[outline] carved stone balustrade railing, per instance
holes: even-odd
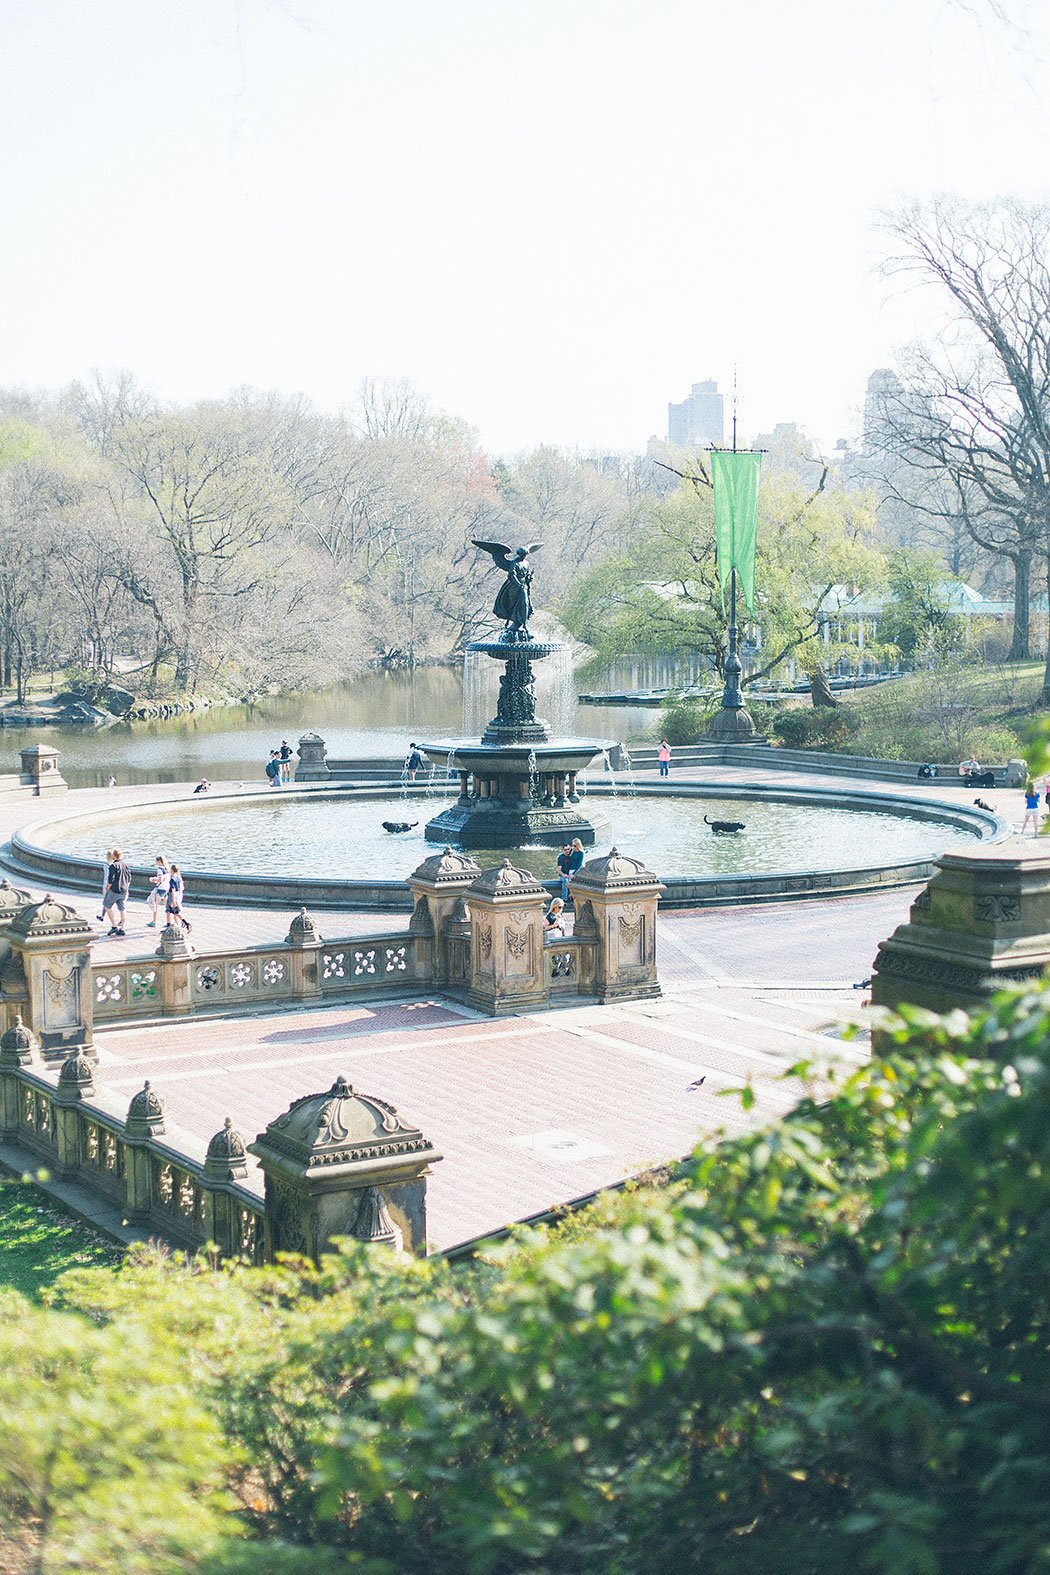
[[[429,938],[408,932],[332,940],[324,940],[304,911],[297,916],[284,943],[213,953],[196,953],[173,925],[164,932],[156,956],[94,965],[91,970],[94,1019],[99,1022],[220,1010],[257,1009],[371,993],[411,993],[431,983]]]
[[[33,1066],[40,1056],[28,1030],[20,1023],[0,1037],[0,1140],[14,1141],[43,1160],[50,1172],[114,1206],[127,1222],[174,1245],[192,1250],[213,1242],[222,1254],[262,1262],[264,1238],[262,1197],[239,1183],[247,1174],[244,1143],[229,1125],[214,1137],[203,1164],[164,1141],[164,1108],[149,1083],[133,1098],[124,1120],[95,1101],[92,1063],[82,1051],[73,1052],[63,1064],[57,1080]]]

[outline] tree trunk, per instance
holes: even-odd
[[[831,690],[828,679],[823,667],[819,666],[814,669],[810,675],[811,702],[814,708],[820,707],[827,708],[835,707],[839,704]]]
[[[1040,705],[1044,707],[1050,706],[1050,632],[1048,632],[1047,652],[1042,689],[1040,700]],[[1050,595],[1050,558],[1047,559],[1047,579],[1048,595]]]
[[[1025,550],[1013,556],[1014,574],[1014,618],[1012,642],[1007,660],[1025,661],[1030,659],[1030,584],[1032,552]]]

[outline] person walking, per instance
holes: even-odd
[[[661,740],[658,750],[659,773],[660,777],[668,777],[671,757],[671,750],[667,740],[665,738]]]
[[[281,767],[277,750],[271,750],[269,760],[265,768],[265,773],[269,780],[272,788],[278,789],[281,785]]]
[[[105,917],[105,903],[109,880],[109,867],[113,859],[113,850],[106,850],[103,861],[103,871],[101,887],[101,899],[102,911],[98,912],[97,919],[101,922]]]
[[[1039,793],[1036,785],[1033,781],[1029,781],[1024,789],[1025,797],[1025,813],[1021,828],[1021,833],[1023,836],[1031,820],[1033,835],[1038,835],[1039,825]]]
[[[111,926],[108,933],[110,937],[122,938],[126,936],[125,922],[126,918],[126,905],[131,883],[130,868],[124,860],[120,848],[114,848],[108,868],[106,886],[102,904],[103,916],[109,916]]]
[[[410,746],[410,752],[407,758],[406,765],[407,777],[410,782],[414,782],[417,771],[424,768],[424,760],[418,748],[417,744],[413,742]]]
[[[147,927],[156,927],[159,913],[165,910],[170,880],[170,874],[166,860],[163,855],[157,855],[155,861],[155,870],[150,879],[151,890],[148,901],[151,913],[151,917],[147,923]]]
[[[281,780],[282,785],[287,785],[291,780],[291,774],[293,751],[287,740],[283,740],[280,746],[279,757]]]
[[[179,925],[188,935],[193,927],[184,916],[183,907],[185,896],[185,883],[178,865],[173,863],[170,867],[168,889],[165,906],[167,923]]]

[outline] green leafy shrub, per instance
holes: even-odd
[[[322,1263],[221,1270],[140,1251],[117,1276],[81,1270],[58,1282],[62,1313],[37,1312],[12,1296],[0,1303],[0,1507],[14,1526],[38,1527],[46,1509],[56,1539],[38,1569],[318,1572],[353,1569],[372,1575],[644,1575],[661,1568],[745,1575],[789,1569],[799,1575],[1038,1574],[1047,1569],[1050,1517],[1050,992],[1014,990],[977,1021],[911,1011],[883,1021],[879,1058],[838,1085],[820,1079],[782,1122],[699,1150],[665,1189],[640,1187],[559,1229],[524,1232],[470,1266],[408,1261],[355,1245]]]
[[[858,720],[852,712],[840,706],[812,708],[786,708],[777,712],[773,723],[776,736],[785,747],[833,751],[845,749],[858,730]]]
[[[667,740],[672,746],[682,746],[695,743],[710,725],[717,708],[708,701],[676,695],[668,698],[661,708],[659,725],[656,736]]]

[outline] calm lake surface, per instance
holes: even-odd
[[[308,730],[321,733],[332,756],[403,756],[414,739],[479,731],[496,709],[497,664],[481,658],[477,669],[431,668],[408,672],[365,672],[358,680],[314,693],[264,699],[251,706],[220,707],[170,720],[116,724],[102,728],[3,728],[0,738],[6,760],[14,764],[20,747],[38,741],[58,748],[62,773],[72,787],[103,786],[111,773],[121,785],[146,781],[237,780],[265,783],[264,768],[270,750],[287,739],[295,750],[299,737]],[[538,708],[559,732],[617,741],[653,735],[660,721],[658,710],[627,707],[609,708],[577,705],[571,668],[538,663]],[[628,663],[581,687],[622,691],[631,685],[634,666]],[[651,682],[660,666],[649,662],[643,671]],[[468,708],[463,704],[466,675]]]

